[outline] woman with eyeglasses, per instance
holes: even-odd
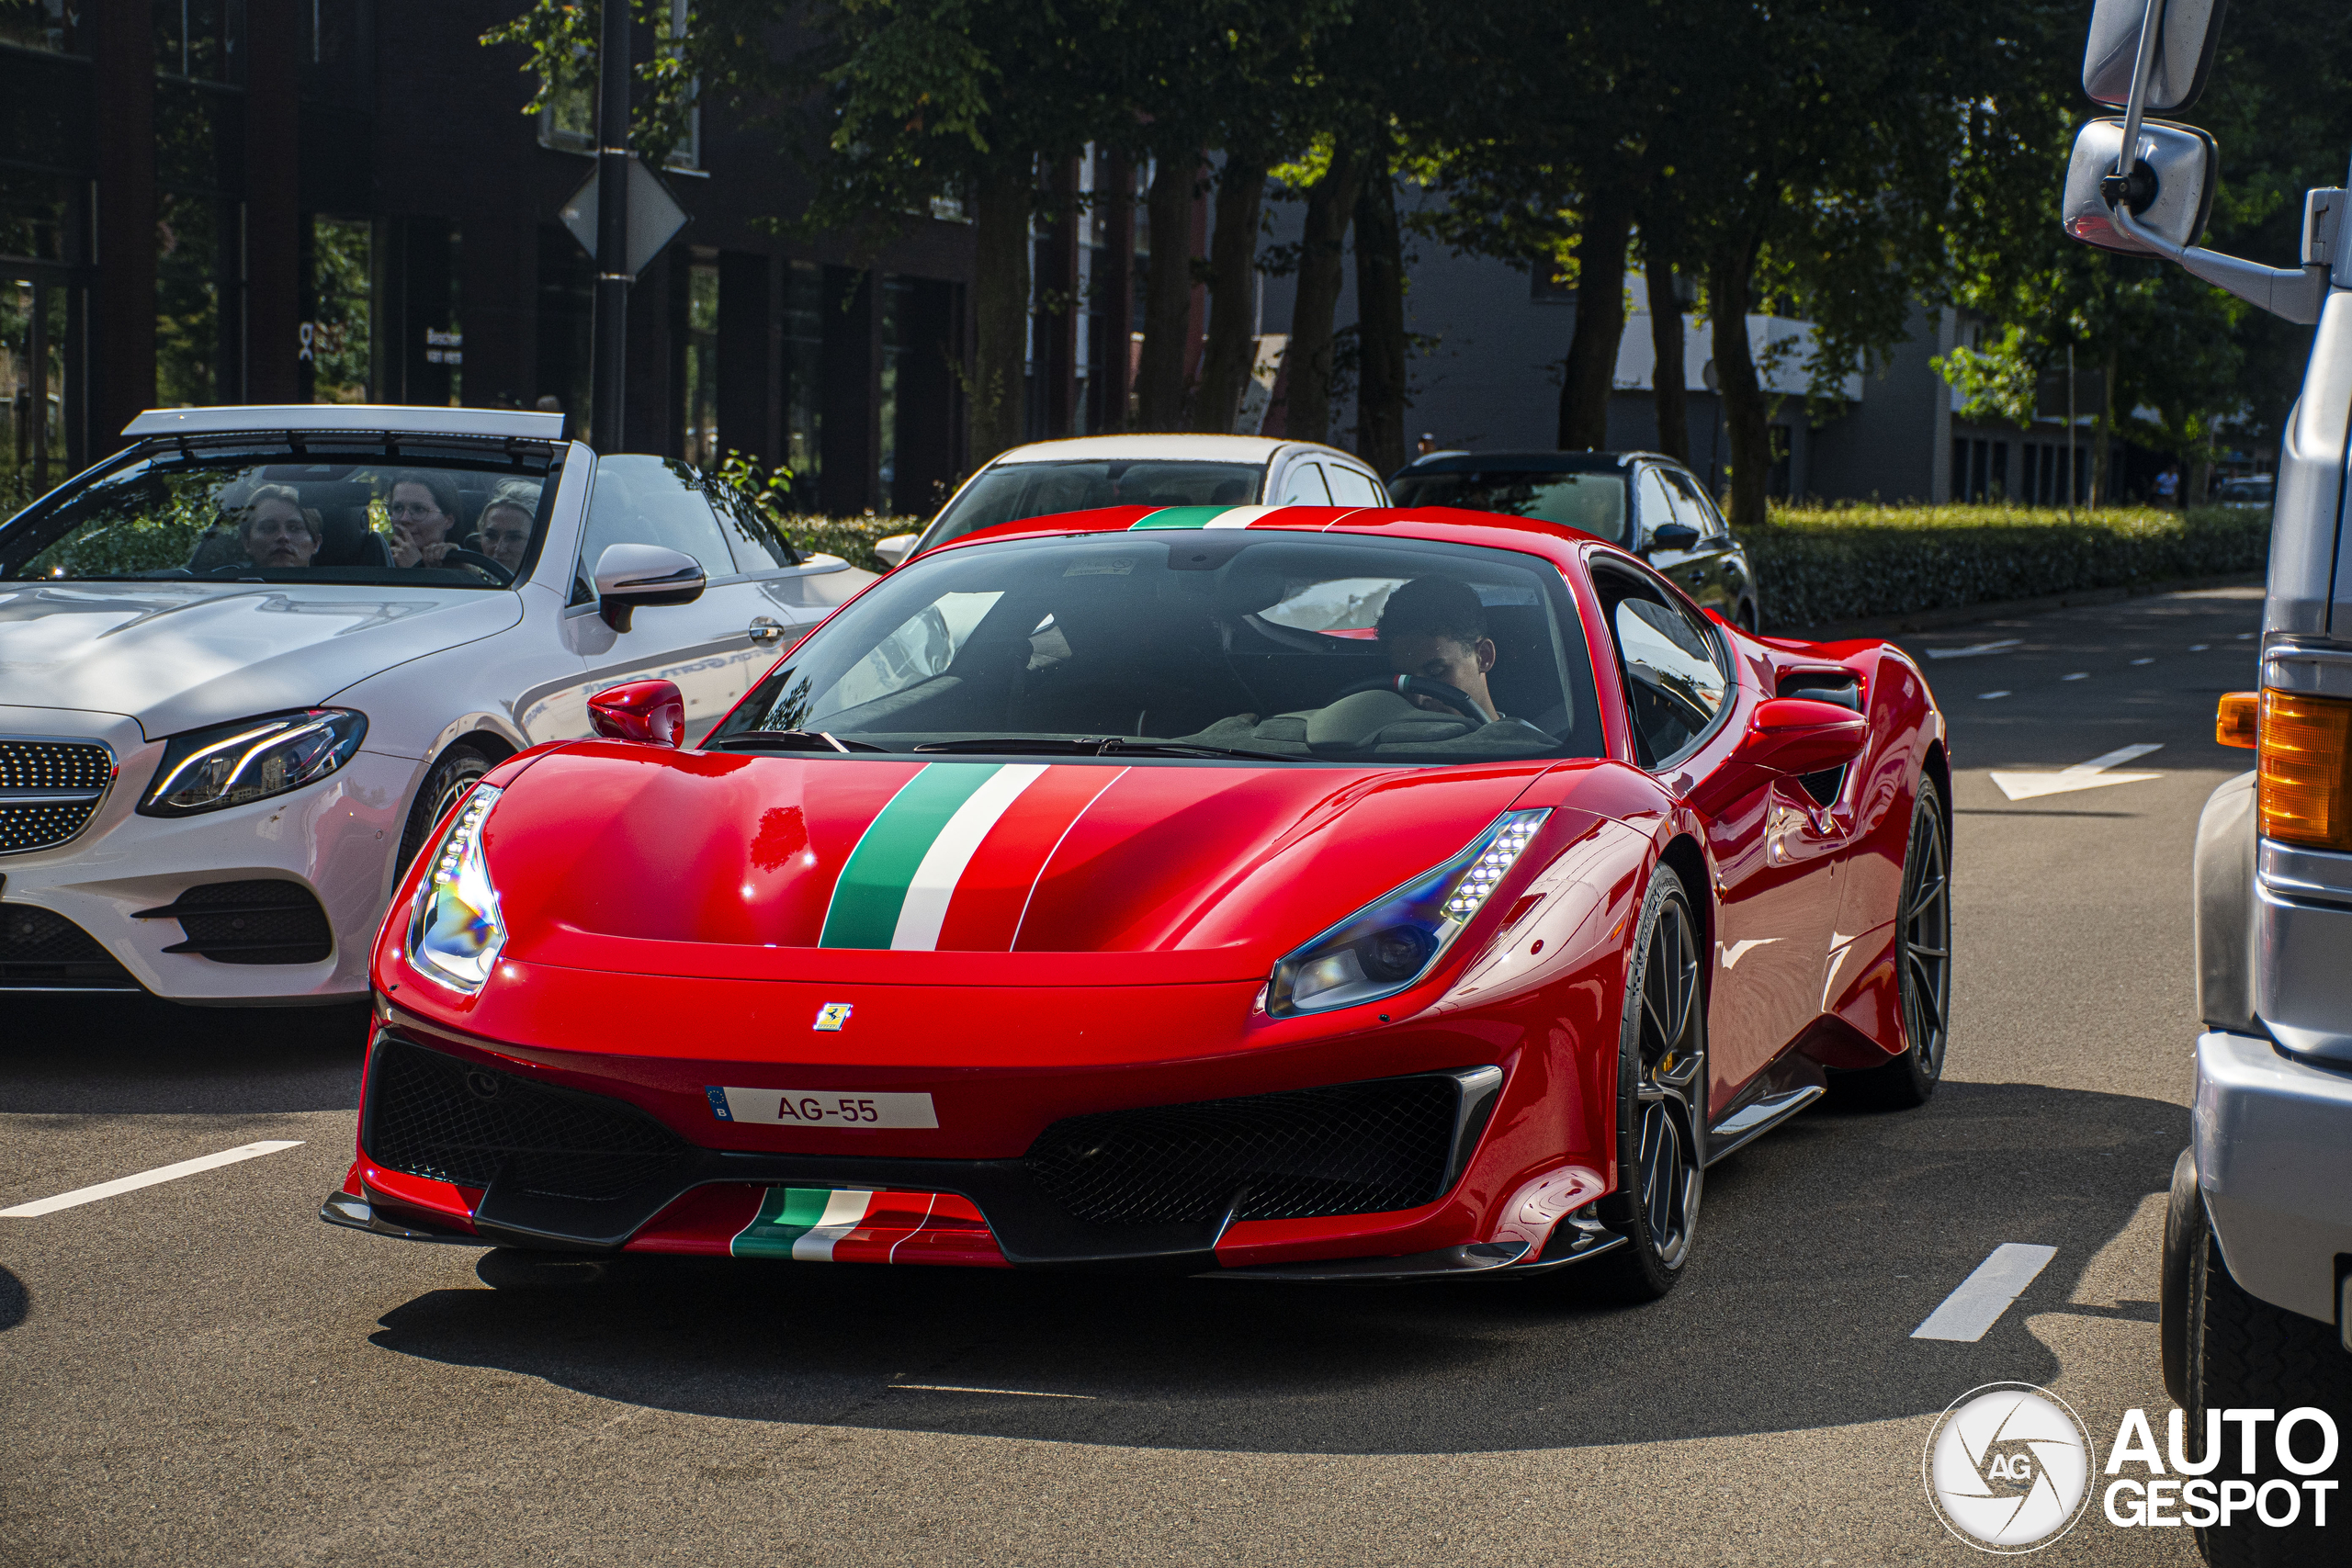
[[[439,566],[452,543],[447,536],[455,525],[458,509],[456,487],[446,474],[411,469],[396,473],[386,499],[386,512],[391,526],[390,547],[393,564],[398,567]]]

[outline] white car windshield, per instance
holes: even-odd
[[[1104,461],[1006,463],[988,468],[953,501],[927,534],[922,546],[928,549],[983,528],[1037,516],[1116,506],[1247,505],[1258,501],[1265,469],[1259,464],[1181,460]]]
[[[1589,657],[1559,570],[1527,554],[1453,544],[1269,530],[1097,535],[1009,540],[921,556],[844,608],[761,683],[707,744],[732,750],[1229,754],[1286,761],[1457,762],[1601,754]]]
[[[294,441],[258,439],[184,447],[155,443],[64,487],[0,527],[0,580],[194,579],[500,588],[528,574],[544,535],[557,471],[554,447],[523,443],[449,444],[320,436]]]

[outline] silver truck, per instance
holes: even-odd
[[[2195,851],[2196,941],[2199,1011],[2191,1144],[2175,1166],[2159,1292],[2165,1383],[2198,1435],[2225,1411],[2272,1416],[2309,1405],[2352,1423],[2352,563],[2344,559],[2347,423],[2352,421],[2352,235],[2342,227],[2345,189],[2308,192],[2300,266],[2276,269],[2198,247],[2218,175],[2214,140],[2196,128],[2148,117],[2178,113],[2192,104],[2212,66],[2222,0],[2098,0],[2083,78],[2092,99],[2125,111],[2083,127],[2068,171],[2062,221],[2076,240],[2132,255],[2162,257],[2272,313],[2317,329],[2300,397],[2288,421],[2277,484],[2262,643],[2261,690],[2222,698],[2216,737],[2256,750],[2256,768],[2219,786],[2201,813]],[[2197,1532],[2211,1564],[2335,1562],[2352,1548],[2352,1519],[2278,1529],[2251,1517]],[[2251,1480],[2290,1477],[2266,1443],[2246,1450],[2269,1467]]]

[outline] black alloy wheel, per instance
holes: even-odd
[[[1952,932],[1950,842],[1937,784],[1924,773],[1918,783],[1898,906],[1896,939],[1905,1048],[1901,1055],[1880,1066],[1849,1076],[1839,1084],[1862,1102],[1896,1110],[1918,1107],[1933,1096],[1944,1067],[1950,1028]]]
[[[445,751],[429,771],[411,810],[402,836],[393,879],[395,887],[424,844],[425,839],[448,810],[496,764],[494,760],[471,744],[458,741]]]
[[[1621,1035],[1617,1112],[1620,1190],[1601,1202],[1600,1215],[1627,1240],[1593,1264],[1598,1281],[1620,1299],[1637,1302],[1658,1299],[1674,1287],[1690,1258],[1702,1192],[1707,1079],[1705,1008],[1699,957],[1699,929],[1679,874],[1661,864],[1654,874],[1638,926]]]

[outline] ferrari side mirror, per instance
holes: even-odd
[[[594,694],[586,704],[592,727],[600,737],[671,748],[679,746],[684,728],[684,705],[679,687],[665,679],[627,682]]]
[[[694,557],[673,549],[647,544],[620,543],[608,546],[598,558],[594,575],[600,614],[616,633],[630,631],[635,608],[684,604],[699,597],[707,581],[701,563]]]
[[[1841,766],[1853,761],[1862,750],[1870,729],[1866,717],[1841,705],[1801,698],[1771,698],[1759,704],[1730,759],[1785,774],[1804,774]]]

